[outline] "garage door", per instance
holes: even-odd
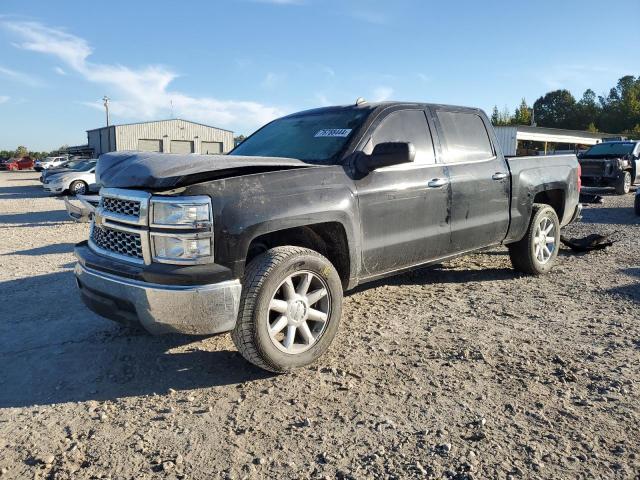
[[[201,153],[204,154],[218,154],[222,153],[222,143],[220,142],[212,142],[202,141],[201,144]]]
[[[192,153],[194,152],[194,148],[193,141],[172,140],[170,143],[171,153],[177,153],[181,154]]]
[[[162,152],[162,141],[153,139],[138,139],[138,150],[142,151],[157,152]]]

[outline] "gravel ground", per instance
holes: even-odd
[[[515,274],[503,247],[357,289],[346,297],[342,326],[331,351],[312,367],[282,377],[253,368],[240,357],[227,335],[210,338],[176,336],[154,337],[124,329],[87,311],[78,299],[72,274],[73,244],[87,237],[88,226],[67,221],[61,199],[43,194],[33,172],[0,173],[0,360],[0,478],[458,478],[640,478],[640,326],[638,322],[640,230],[632,209],[633,196],[606,196],[604,205],[586,206],[583,222],[565,229],[568,236],[611,232],[619,241],[605,251],[576,255],[563,248],[556,268],[547,276],[535,278]]]

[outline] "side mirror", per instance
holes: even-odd
[[[413,162],[415,158],[415,148],[413,144],[409,142],[384,142],[376,145],[371,155],[363,155],[358,158],[356,163],[356,167],[360,172],[365,173],[384,167]]]

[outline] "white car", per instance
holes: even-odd
[[[90,161],[84,162],[72,170],[66,170],[59,173],[47,176],[43,183],[43,187],[46,192],[58,194],[62,193],[68,190],[72,195],[84,195],[90,192],[95,192],[100,189],[96,183],[95,171],[97,161]]]
[[[56,157],[47,157],[41,160],[36,161],[34,168],[37,171],[41,171],[46,169],[51,168],[57,167],[68,161],[68,156],[58,156]]]

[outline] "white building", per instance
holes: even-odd
[[[596,133],[584,131],[570,130],[520,125],[515,126],[501,126],[495,127],[496,134],[500,145],[505,156],[516,156],[520,154],[531,154],[531,148],[526,149],[527,151],[523,152],[522,144],[525,142],[535,142],[536,149],[545,154],[556,153],[564,153],[568,151],[575,151],[581,146],[590,146],[602,142],[604,138],[611,137],[611,135],[606,133]]]
[[[180,119],[165,120],[107,126],[87,131],[88,146],[95,157],[107,152],[128,150],[147,151],[184,154],[188,153],[211,154],[227,153],[234,147],[233,132],[226,130]]]

